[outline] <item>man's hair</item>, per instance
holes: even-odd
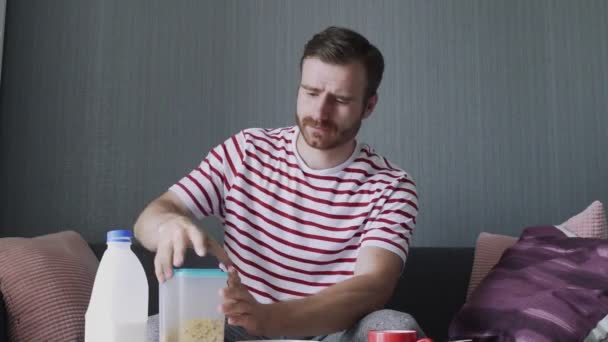
[[[331,26],[321,32],[316,34],[306,43],[300,63],[300,71],[305,58],[315,57],[326,63],[341,65],[347,64],[353,62],[358,62],[362,63],[366,71],[367,83],[364,100],[367,101],[371,96],[375,95],[382,79],[384,68],[384,60],[381,52],[364,37],[360,34],[352,30],[346,28]]]

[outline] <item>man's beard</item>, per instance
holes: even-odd
[[[338,125],[330,120],[314,120],[309,116],[305,116],[301,121],[296,112],[296,121],[300,130],[300,132],[306,143],[311,147],[321,150],[330,150],[349,142],[357,135],[362,123],[362,119],[357,120],[356,122],[349,126],[344,128],[339,128]],[[326,130],[321,133],[308,131],[306,127],[320,128]]]

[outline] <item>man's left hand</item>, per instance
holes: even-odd
[[[264,335],[267,329],[269,313],[269,306],[257,302],[245,286],[241,282],[239,277],[234,267],[229,267],[228,275],[227,287],[220,290],[220,294],[222,298],[222,303],[219,309],[228,319],[228,324],[233,325],[241,326],[249,333],[255,335]]]

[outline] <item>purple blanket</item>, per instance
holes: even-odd
[[[569,238],[554,226],[528,227],[516,244],[505,252],[499,262],[479,286],[452,322],[449,333],[451,339],[469,338],[478,341],[583,341],[602,319],[608,315],[608,240],[601,239]]]

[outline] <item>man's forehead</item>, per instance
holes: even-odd
[[[364,90],[366,85],[365,72],[364,68],[360,63],[356,62],[345,64],[333,64],[324,62],[316,58],[308,58],[303,61],[302,72],[301,86],[306,89],[315,90],[326,90],[337,93],[344,93],[352,96]]]

